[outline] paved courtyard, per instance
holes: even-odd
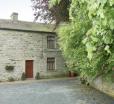
[[[76,79],[57,79],[55,80],[49,80],[31,81],[27,81],[23,83],[13,83],[15,84],[10,83],[0,84],[0,104],[114,104],[114,99],[90,87],[85,86],[80,84],[80,82]]]

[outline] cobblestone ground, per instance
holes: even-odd
[[[90,87],[85,86],[80,84],[80,82],[76,79],[58,79],[54,80],[50,80],[25,82],[25,83],[4,84],[0,84],[0,104],[114,104],[114,99]]]

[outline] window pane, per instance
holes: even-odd
[[[54,70],[55,68],[55,58],[47,58],[47,70]]]
[[[51,48],[51,49],[55,48],[55,36],[48,36],[47,39],[47,48]]]

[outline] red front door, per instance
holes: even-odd
[[[33,78],[33,60],[26,60],[25,66],[25,70],[26,78]]]

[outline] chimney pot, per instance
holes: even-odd
[[[11,20],[16,21],[18,21],[18,13],[14,12],[11,14]]]

